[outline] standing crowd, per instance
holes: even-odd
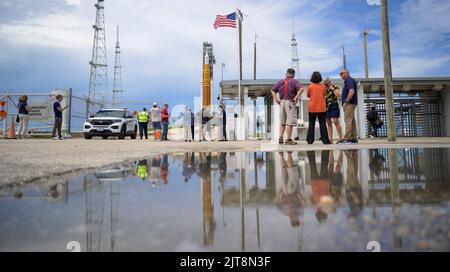
[[[311,145],[315,142],[315,128],[317,119],[319,124],[320,138],[324,145],[334,144],[334,127],[339,138],[337,144],[358,144],[357,126],[355,115],[358,104],[357,83],[350,75],[349,70],[343,69],[339,74],[344,83],[342,91],[327,78],[324,81],[320,72],[314,72],[311,77],[311,83],[306,90],[309,101],[309,126],[307,132],[306,142]],[[293,130],[298,121],[298,113],[297,104],[299,99],[303,94],[305,90],[301,83],[295,79],[295,69],[288,69],[285,78],[277,82],[271,90],[274,101],[280,106],[280,133],[279,144],[296,145],[297,143],[292,137]],[[222,103],[215,114],[209,107],[204,107],[195,115],[190,108],[186,106],[180,117],[183,125],[183,137],[185,142],[192,142],[195,138],[195,129],[196,119],[199,126],[199,141],[213,140],[228,141],[226,130],[226,110]],[[149,112],[145,107],[141,112],[134,113],[138,121],[140,138],[148,139],[148,126],[152,127],[155,140],[168,141],[169,117],[169,105],[165,104],[162,109],[155,102]],[[28,104],[28,97],[24,95],[19,98],[17,123],[19,121],[18,137],[21,138],[26,136],[31,108]],[[62,95],[57,95],[56,100],[53,104],[54,122],[52,133],[53,140],[63,140],[61,131],[63,113],[68,107],[61,108]],[[369,123],[369,135],[372,139],[378,136],[378,129],[383,126],[383,122],[375,107],[372,107],[366,116]],[[340,124],[341,112],[339,104],[341,104],[344,115],[345,134]],[[219,136],[213,137],[211,133],[212,126],[219,126]],[[258,124],[262,123],[259,119]]]
[[[200,142],[215,139],[219,141],[228,141],[226,131],[226,113],[225,106],[220,105],[217,113],[212,113],[209,107],[204,107],[195,115],[187,105],[184,110],[180,115],[183,131],[183,138],[185,142],[191,142],[195,140],[195,129],[196,119],[199,126],[199,136],[198,138]],[[151,124],[154,132],[154,140],[169,141],[168,137],[169,119],[170,116],[168,103],[161,110],[156,102],[149,113],[145,107],[141,112],[134,112],[137,117],[139,125],[140,138],[148,139],[148,125]],[[211,132],[213,126],[219,126],[219,136],[213,137]]]
[[[311,83],[307,89],[307,96],[309,99],[309,123],[306,140],[307,144],[313,144],[315,140],[315,130],[316,122],[318,119],[321,141],[326,145],[333,144],[334,134],[334,128],[335,126],[339,139],[337,144],[358,144],[357,126],[355,115],[358,104],[357,83],[351,76],[348,69],[343,69],[340,73],[341,80],[344,80],[344,86],[342,91],[336,86],[332,84],[329,78],[323,79],[320,72],[314,72],[311,77]],[[288,69],[285,79],[278,81],[272,89],[272,95],[276,103],[280,105],[280,133],[279,144],[296,145],[297,143],[292,138],[293,129],[297,124],[298,117],[297,110],[297,105],[299,98],[304,92],[304,88],[300,82],[295,79],[295,69]],[[374,107],[368,114],[367,118],[371,125],[373,132],[369,135],[373,138],[378,136],[377,131],[382,125],[381,119]],[[340,123],[341,111],[338,103],[341,103],[344,115],[345,129],[344,135]],[[286,139],[284,136],[286,132]]]

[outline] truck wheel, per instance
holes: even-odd
[[[102,136],[102,139],[106,139],[104,140],[108,139],[108,136]]]
[[[88,140],[92,139],[93,138],[92,135],[88,134],[84,134],[84,138]]]
[[[137,138],[137,126],[135,126],[133,134],[129,135],[131,136],[131,140],[132,138],[133,140]]]

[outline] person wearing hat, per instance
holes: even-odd
[[[144,109],[138,114],[138,119],[140,134],[140,138],[142,141],[144,134],[147,141],[148,139],[148,132],[149,114],[146,108],[142,108]]]
[[[153,108],[151,109],[151,113],[150,115],[154,132],[154,137],[155,141],[157,139],[156,137],[157,133],[156,132],[161,130],[161,109],[159,108],[157,103],[153,103]]]

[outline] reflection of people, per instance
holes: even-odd
[[[331,205],[333,205],[330,200],[330,174],[328,171],[328,166],[330,151],[322,151],[321,158],[321,168],[319,174],[316,163],[316,155],[315,151],[308,151],[307,154],[310,167],[311,175],[312,199],[312,203],[316,208],[316,217],[319,223],[322,223],[326,221],[328,217],[327,209]]]
[[[331,150],[330,154],[329,169],[329,173],[331,173],[330,180],[330,195],[336,204],[339,205],[342,203],[343,199],[342,199],[343,177],[342,171],[343,157],[343,151],[340,151],[338,161],[336,162],[336,166],[334,169],[334,160],[333,153]]]
[[[224,152],[220,152],[219,154],[218,163],[218,167],[220,174],[219,180],[221,183],[225,182],[227,173],[227,163],[226,159],[227,153]]]
[[[149,179],[152,184],[153,187],[157,187],[157,183],[159,179],[160,167],[161,163],[161,159],[159,155],[153,157],[151,164],[150,175]]]
[[[197,166],[196,172],[199,177],[206,179],[211,179],[210,175],[211,173],[211,154],[209,153],[199,153],[199,162]]]
[[[292,152],[288,152],[288,157],[287,162],[284,158],[284,155],[281,151],[280,156],[280,160],[282,168],[282,184],[281,188],[277,192],[275,202],[277,206],[282,213],[290,217],[291,226],[295,228],[301,226],[300,217],[303,213],[304,207],[306,206],[306,202],[300,192],[300,188],[299,184],[300,178],[298,166],[294,162],[292,155]]]
[[[358,217],[361,213],[363,209],[363,197],[362,188],[359,182],[358,177],[358,151],[354,150],[349,150],[344,152],[347,158],[347,173],[346,194],[347,200],[350,210],[349,217]]]
[[[136,175],[142,179],[144,181],[147,179],[149,170],[148,163],[148,161],[146,160],[140,160],[138,163],[136,171]]]
[[[370,150],[369,153],[370,160],[369,165],[369,167],[373,174],[375,174],[378,178],[380,174],[384,163],[386,160],[383,155],[380,154],[378,149],[374,149],[376,150]]]
[[[187,183],[195,172],[195,154],[192,152],[187,153],[186,151],[185,156],[183,163],[183,167],[182,174],[184,177],[184,181]]]
[[[162,157],[162,159],[160,167],[160,176],[162,181],[164,185],[167,185],[168,183],[169,170],[169,166],[168,155],[166,154],[165,153]]]

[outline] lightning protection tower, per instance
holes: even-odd
[[[291,65],[292,67],[297,73],[298,74],[299,65],[298,48],[298,44],[296,39],[295,30],[295,22],[293,19],[292,26],[292,37],[291,41],[292,53],[291,59],[292,63]]]
[[[119,40],[119,26],[117,26],[117,38],[115,54],[114,78],[113,87],[112,94],[113,92],[112,106],[115,107],[119,104],[123,103],[122,98],[123,92],[122,88],[121,67],[122,69],[121,62],[121,52]]]
[[[90,62],[91,69],[89,90],[87,108],[86,113],[87,117],[91,115],[91,106],[96,102],[100,102],[105,106],[107,101],[108,85],[107,60],[106,55],[106,36],[105,25],[104,8],[105,10],[104,0],[98,0],[95,5],[96,9],[96,16],[95,25],[93,25],[94,31],[94,37],[92,55],[92,59]]]

